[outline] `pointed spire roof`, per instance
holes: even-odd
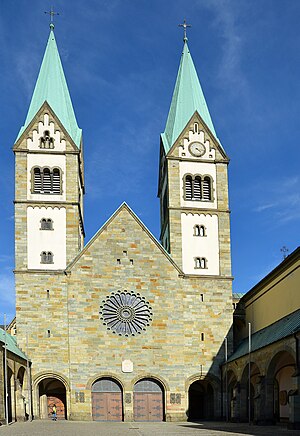
[[[82,130],[78,127],[73,107],[65,77],[53,30],[54,26],[52,22],[50,25],[50,32],[47,45],[29,108],[25,122],[18,135],[18,139],[37,113],[46,100],[52,109],[77,146],[80,147]]]
[[[188,46],[186,37],[185,36],[183,50],[172,100],[170,108],[164,133],[162,133],[162,139],[166,154],[168,152],[192,116],[197,111],[217,140],[216,133],[213,124],[206,102],[197,74]]]

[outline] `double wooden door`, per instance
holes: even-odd
[[[162,392],[134,392],[134,421],[163,421],[163,397]]]
[[[92,392],[92,412],[93,420],[100,421],[122,421],[122,392]]]

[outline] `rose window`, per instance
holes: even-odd
[[[100,317],[103,321],[103,324],[107,326],[107,329],[121,336],[134,336],[146,330],[152,320],[152,310],[149,303],[145,299],[145,297],[141,297],[139,293],[130,292],[125,290],[126,291],[121,291],[113,292],[103,300],[102,304],[100,307]]]

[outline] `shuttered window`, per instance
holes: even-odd
[[[188,175],[185,179],[185,199],[188,200],[192,200],[192,177]]]
[[[202,183],[203,201],[204,200],[208,201],[211,200],[211,179],[207,176],[205,176]]]
[[[212,201],[212,181],[210,176],[206,176],[196,175],[197,176],[186,175],[184,179],[184,200],[207,201]]]
[[[34,168],[33,179],[33,191],[34,193],[38,193],[41,192],[42,186],[42,181],[41,172],[40,168]]]
[[[50,194],[54,194],[59,195],[62,193],[61,184],[61,172],[59,168],[55,168],[51,170],[50,168],[42,168],[36,167],[33,171],[32,193]]]

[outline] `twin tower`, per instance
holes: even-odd
[[[85,192],[82,132],[77,123],[55,39],[53,28],[51,29],[46,49],[25,122],[18,135],[14,148],[16,158],[15,231],[16,274],[35,271],[53,271],[64,270],[84,246],[84,229],[83,196]],[[231,276],[227,167],[229,160],[216,134],[187,43],[185,38],[177,79],[165,130],[161,135],[160,148],[159,184],[158,194],[160,199],[161,230],[160,242],[184,273],[190,275],[220,277]]]
[[[220,366],[224,360],[224,336],[228,338],[229,352],[231,345],[232,306],[229,209],[228,205],[227,156],[216,134],[185,37],[178,74],[165,129],[161,135],[158,196],[160,200],[161,230],[159,243],[125,202],[121,205],[88,243],[84,244],[83,197],[85,193],[82,132],[77,123],[54,35],[52,24],[48,42],[25,122],[20,131],[14,146],[16,164],[15,193],[15,271],[17,340],[32,362],[33,414],[42,418],[49,416],[53,403],[57,404],[63,417],[72,419],[131,420],[185,420],[187,416],[217,418],[221,416],[221,383]],[[118,416],[111,408],[118,401]],[[138,405],[141,400],[145,406],[141,409]]]

